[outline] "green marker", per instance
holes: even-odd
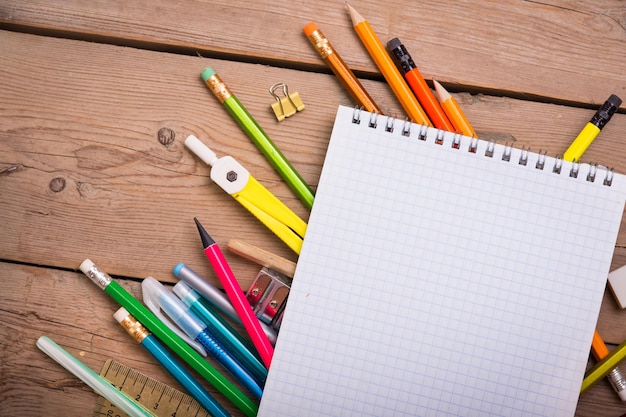
[[[219,77],[212,68],[208,67],[201,72],[201,78],[228,112],[244,131],[283,179],[308,209],[311,209],[314,200],[314,196],[313,192],[300,175],[289,162],[254,119],[247,110]]]
[[[151,312],[107,274],[99,269],[91,260],[85,259],[80,266],[81,271],[132,315],[151,332],[217,389],[221,393],[249,417],[257,416],[258,406],[247,397],[203,358],[171,330],[167,327]]]

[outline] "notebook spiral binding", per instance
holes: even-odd
[[[434,144],[443,145],[445,141],[450,140],[449,136],[452,135],[450,147],[461,150],[461,140],[462,136],[460,133],[450,132],[414,123],[408,120],[404,120],[400,134],[406,137],[412,137],[413,129],[418,128],[417,134],[418,140],[426,141],[429,129],[436,130]],[[583,180],[594,183],[600,168],[606,172],[601,185],[611,186],[614,176],[614,169],[598,165],[597,163],[588,164],[589,169]],[[371,112],[367,121],[367,127],[375,129],[379,126],[379,118],[384,117],[384,132],[393,133],[396,128],[395,124],[396,118],[389,116],[384,116],[375,112]],[[540,150],[535,154],[537,158],[534,168],[540,170],[544,170],[547,158],[547,152]],[[520,151],[520,155],[518,159],[518,164],[526,167],[531,153],[529,147],[523,146]],[[507,142],[503,146],[502,154],[500,156],[503,161],[510,162],[514,147]],[[361,107],[353,107],[352,124],[361,124],[362,113],[368,113]],[[556,155],[554,159],[554,164],[551,171],[556,174],[561,174],[564,162],[561,155]],[[483,155],[490,158],[494,157],[496,145],[495,141],[488,141]],[[581,165],[578,161],[573,161],[569,173],[569,177],[578,179]],[[476,153],[480,139],[474,137],[466,138],[470,140],[466,150],[471,153]]]

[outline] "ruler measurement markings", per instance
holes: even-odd
[[[209,417],[208,412],[201,407],[191,396],[111,359],[108,359],[99,374],[110,381],[114,386],[127,394],[152,412],[158,417]],[[93,417],[126,417],[125,413],[102,397],[98,397]]]

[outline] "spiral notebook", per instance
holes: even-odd
[[[572,163],[534,152],[448,133],[341,106],[338,110],[313,207],[258,416],[570,416],[574,414],[623,211],[626,192],[626,177],[598,166]]]

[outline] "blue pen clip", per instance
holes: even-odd
[[[147,277],[142,282],[142,286],[143,300],[147,307],[169,328],[199,353],[206,358],[207,353],[204,347],[198,342],[190,338],[187,333],[181,330],[180,325],[188,320],[183,321],[179,319],[188,314],[188,308],[173,294],[169,291],[158,281],[152,277]],[[204,329],[199,325],[195,328],[190,328],[190,334],[196,334]],[[167,315],[162,314],[163,310]]]
[[[241,365],[245,369],[254,377],[256,382],[262,387],[266,381],[268,372],[265,367],[254,354],[254,348],[244,339],[223,319],[216,313],[202,303],[200,294],[198,293],[184,281],[179,281],[172,289],[173,294],[176,294],[181,301],[193,311],[202,322],[209,328],[216,338],[222,345]]]

